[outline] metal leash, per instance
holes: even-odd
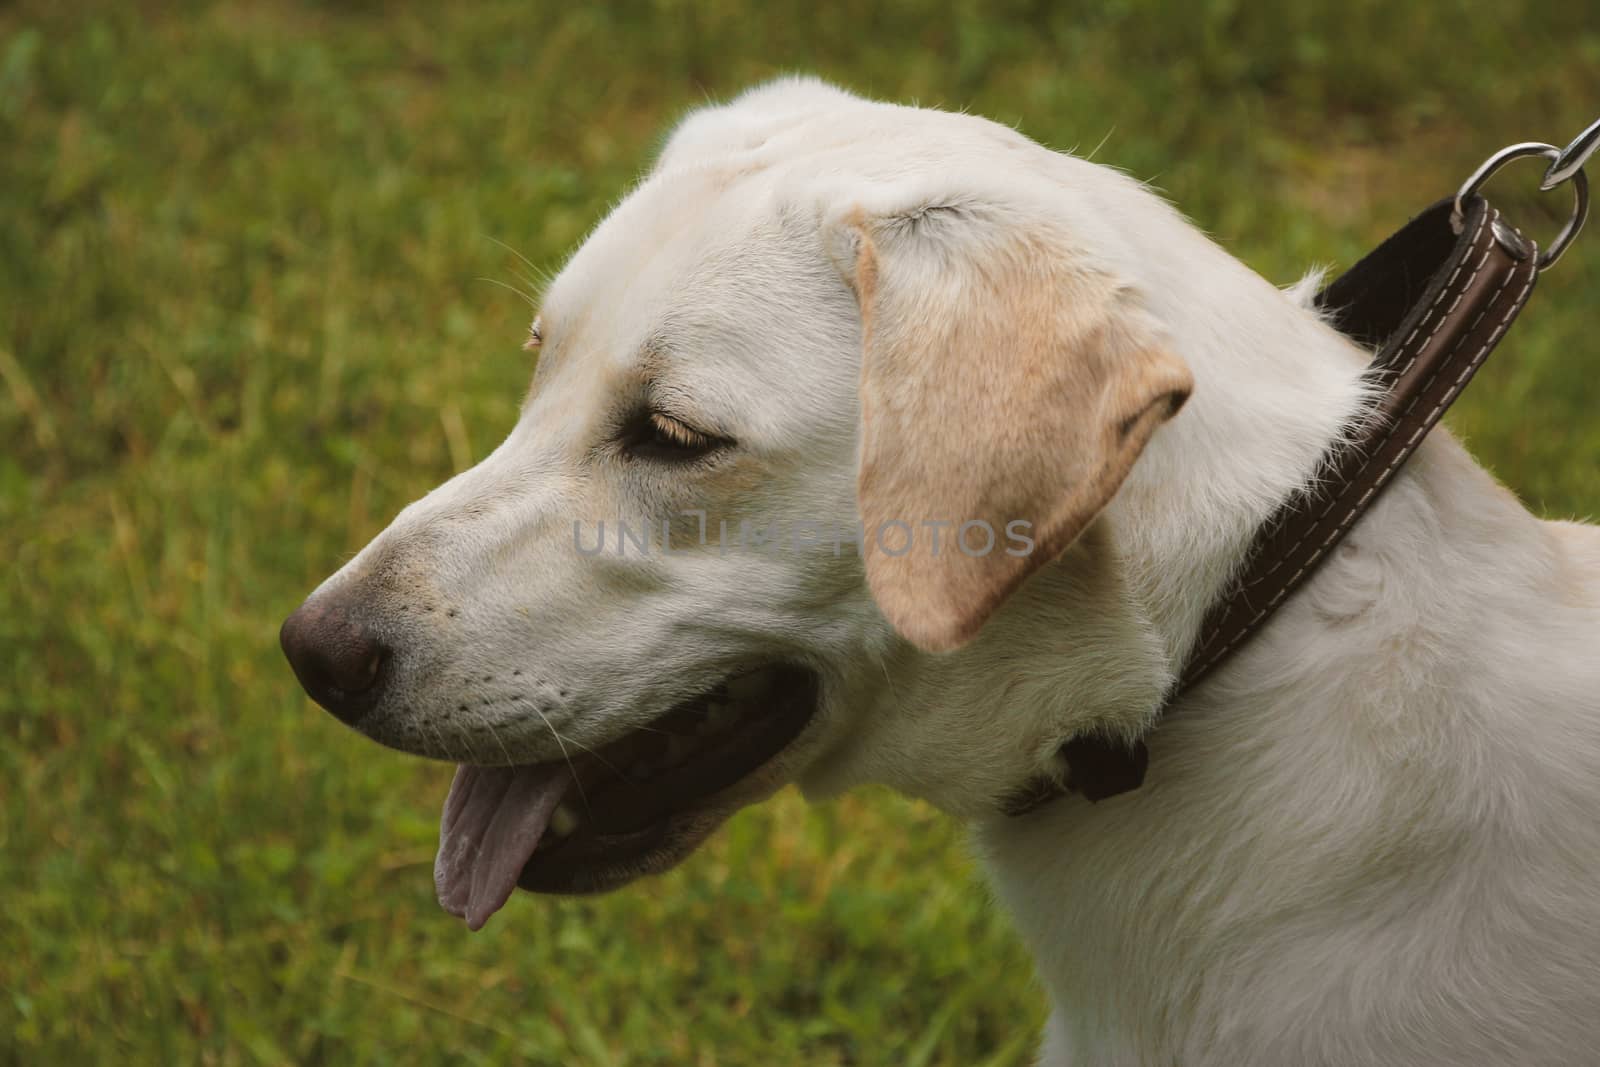
[[[1583,166],[1600,148],[1600,119],[1581,132],[1564,150],[1543,142],[1525,142],[1507,146],[1489,157],[1467,180],[1456,195],[1453,220],[1459,233],[1463,211],[1463,201],[1475,194],[1481,185],[1506,164],[1516,159],[1538,155],[1551,160],[1538,188],[1542,191],[1550,191],[1569,181],[1573,184],[1575,201],[1573,212],[1548,249],[1538,257],[1537,266],[1540,273],[1550,268],[1567,249],[1587,218],[1589,202],[1588,180]],[[1514,236],[1497,228],[1496,233],[1506,242],[1515,241]]]

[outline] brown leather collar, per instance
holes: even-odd
[[[1314,485],[1286,500],[1258,534],[1228,592],[1211,607],[1187,663],[1163,705],[1163,713],[1253,636],[1350,530],[1482,364],[1528,299],[1538,273],[1537,250],[1481,197],[1445,200],[1423,212],[1320,293],[1316,302],[1351,340],[1377,349],[1368,375],[1384,387],[1372,418],[1366,417],[1348,440],[1329,449]],[[1018,816],[1065,792],[1078,792],[1094,802],[1137,788],[1143,783],[1148,756],[1143,740],[1128,745],[1104,736],[1086,735],[1068,740],[1059,751],[1065,776],[1037,778],[1005,802],[1005,813]]]

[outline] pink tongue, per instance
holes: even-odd
[[[465,920],[471,930],[479,930],[510,897],[522,869],[536,849],[552,815],[573,779],[564,766],[485,767],[460,765],[453,780],[442,813],[440,843],[434,870],[437,898],[447,912]]]

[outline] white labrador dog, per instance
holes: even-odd
[[[868,102],[812,80],[783,80],[684,120],[651,172],[586,241],[549,288],[533,338],[539,364],[519,424],[494,454],[409,507],[284,625],[284,646],[310,693],[375,741],[463,765],[446,806],[437,876],[442,903],[478,928],[514,890],[601,891],[680,862],[731,813],[791,781],[819,800],[861,783],[882,782],[969,822],[998,894],[1033,952],[1053,1007],[1042,1061],[1048,1064],[1578,1064],[1600,1057],[1600,532],[1535,518],[1439,430],[1315,580],[1152,736],[1147,785],[1098,805],[1067,795],[1021,818],[1001,814],[1003,798],[1050,767],[1062,740],[1088,731],[1141,734],[1255,528],[1298,487],[1362,403],[1367,354],[1214,245],[1137,182],[975,117]]]

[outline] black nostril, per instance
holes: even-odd
[[[313,699],[342,720],[352,725],[377,702],[378,690],[377,681],[388,651],[369,628],[335,605],[317,602],[315,598],[306,602],[285,621],[280,631],[280,644],[298,680]]]

